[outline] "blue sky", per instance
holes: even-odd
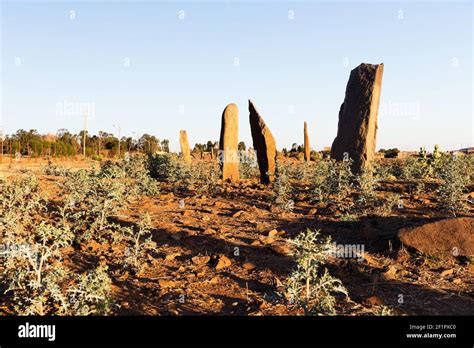
[[[58,106],[66,104],[93,108],[94,113],[88,121],[88,130],[116,132],[113,124],[121,126],[122,135],[149,133],[170,140],[172,149],[178,150],[179,129],[186,129],[191,143],[219,139],[221,113],[227,103],[234,102],[239,106],[239,138],[251,145],[247,99],[252,99],[276,138],[278,149],[303,142],[303,120],[308,122],[312,147],[318,150],[331,145],[337,131],[338,113],[350,71],[362,62],[385,64],[382,91],[377,148],[416,149],[422,145],[430,149],[437,143],[445,150],[474,145],[473,110],[472,2],[403,2],[218,1],[1,1],[1,123],[6,134],[21,128],[54,133],[62,127],[77,133],[84,125],[80,111],[68,115],[58,110]]]

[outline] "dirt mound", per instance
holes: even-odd
[[[460,256],[469,256],[474,255],[474,218],[463,217],[461,218],[448,219],[426,224],[421,226],[401,229],[398,234],[399,238],[403,244],[414,248],[424,253],[444,258]]]

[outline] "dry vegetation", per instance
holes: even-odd
[[[0,293],[0,314],[116,315],[131,314],[162,315],[172,314],[313,315],[473,314],[473,259],[441,260],[406,249],[397,241],[396,234],[400,228],[449,216],[473,216],[474,156],[451,157],[447,155],[403,160],[391,159],[375,165],[375,169],[354,177],[350,170],[350,162],[337,162],[321,159],[307,163],[287,158],[279,158],[275,182],[269,186],[259,185],[255,163],[240,163],[241,181],[237,184],[221,183],[218,163],[197,161],[188,166],[174,154],[135,156],[120,162],[106,161],[97,166],[82,162],[48,163],[41,167],[22,164],[2,165],[0,184]],[[343,258],[334,254],[334,244],[363,246],[365,253]]]

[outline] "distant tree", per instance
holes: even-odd
[[[214,147],[214,143],[213,142],[209,140],[206,145],[206,151],[210,152],[212,151]]]
[[[193,151],[196,152],[204,152],[206,148],[206,145],[198,143],[197,142],[194,146]]]
[[[246,146],[244,141],[242,141],[238,143],[238,150],[244,151],[246,150]]]
[[[167,152],[169,152],[169,140],[167,139],[165,139],[161,141],[161,143],[162,151]]]
[[[384,158],[397,158],[400,151],[399,149],[395,148],[391,149],[389,149],[385,150],[384,154]]]

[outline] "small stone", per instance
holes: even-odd
[[[242,211],[239,211],[237,212],[232,215],[233,218],[237,218],[241,216],[244,212],[245,211],[240,210]]]
[[[159,280],[158,282],[161,288],[162,287],[164,288],[169,287],[173,287],[176,283],[176,282],[169,280]]]
[[[216,270],[224,269],[225,268],[231,266],[232,262],[230,259],[223,255],[220,255],[218,259],[218,261],[216,265]]]
[[[272,244],[271,246],[271,250],[278,254],[287,255],[291,254],[291,250],[289,246],[282,244]]]
[[[222,202],[218,201],[217,201],[215,202],[214,202],[213,206],[217,208],[219,208],[223,207],[224,204]]]
[[[441,272],[441,276],[443,277],[447,277],[452,275],[454,273],[454,269],[451,269],[447,270],[443,270],[445,271]]]
[[[270,231],[269,230],[268,237],[274,237],[278,235],[279,234],[277,230],[275,229],[274,229]]]
[[[384,272],[384,274],[383,274],[386,279],[391,280],[395,279],[396,277],[397,270],[395,266],[390,266],[388,270],[389,271]]]
[[[195,256],[190,260],[196,265],[203,265],[209,262],[210,260],[210,256]]]
[[[315,215],[317,213],[317,209],[315,208],[310,209],[307,213],[307,215]]]
[[[375,306],[380,306],[384,304],[384,303],[381,298],[375,295],[372,295],[364,300],[364,302],[366,305]]]
[[[247,270],[252,270],[256,268],[255,264],[254,264],[251,262],[246,262],[244,263],[243,263],[242,267]]]
[[[172,261],[177,257],[181,255],[181,253],[177,252],[179,253],[174,253],[166,255],[165,260],[170,261]]]
[[[268,237],[263,236],[259,237],[260,242],[266,245],[267,244],[271,244],[275,241],[274,240],[272,237]]]
[[[457,278],[453,280],[453,283],[457,285],[460,285],[462,283],[462,279],[458,278]]]

